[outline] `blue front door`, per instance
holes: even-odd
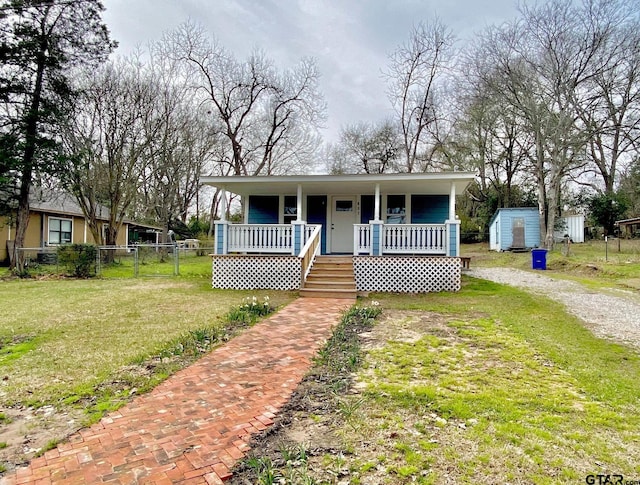
[[[327,215],[327,196],[323,195],[309,195],[307,198],[307,224],[321,224],[321,254],[326,254],[326,237]]]

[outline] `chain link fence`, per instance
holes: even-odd
[[[171,277],[183,274],[205,277],[211,277],[211,260],[209,256],[214,250],[213,245],[209,247],[192,242],[188,244],[180,242],[176,244],[139,244],[128,246],[109,246],[73,245],[25,248],[18,248],[18,256],[23,263],[23,273],[33,275],[61,274],[86,277],[97,276],[108,278],[161,277]],[[95,252],[90,254],[86,251],[91,247]],[[78,269],[82,263],[82,272]]]

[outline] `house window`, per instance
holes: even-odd
[[[49,236],[48,241],[50,245],[67,244],[72,242],[72,220],[70,219],[49,218]]]
[[[297,196],[284,196],[283,221],[285,224],[289,224],[297,218]]]
[[[402,224],[406,222],[406,212],[405,195],[387,195],[387,215],[386,224]]]

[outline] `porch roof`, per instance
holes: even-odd
[[[297,194],[297,186],[301,184],[304,195],[319,195],[336,194],[341,195],[374,194],[376,184],[380,184],[380,191],[384,193],[405,193],[442,195],[449,194],[451,190],[451,184],[455,184],[455,192],[460,195],[470,182],[475,179],[475,174],[468,172],[439,172],[435,173],[366,174],[348,175],[303,175],[281,176],[245,176],[205,177],[201,178],[205,184],[220,188],[242,196],[255,195]]]

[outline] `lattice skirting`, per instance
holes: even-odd
[[[453,257],[386,256],[357,256],[353,257],[357,291],[422,293],[426,292],[459,291],[461,286],[461,267],[459,258]]]
[[[214,288],[233,289],[262,289],[295,290],[300,288],[301,268],[300,258],[293,256],[262,256],[252,255],[248,256],[236,255],[217,255],[213,257],[212,267],[213,271],[212,282]]]

